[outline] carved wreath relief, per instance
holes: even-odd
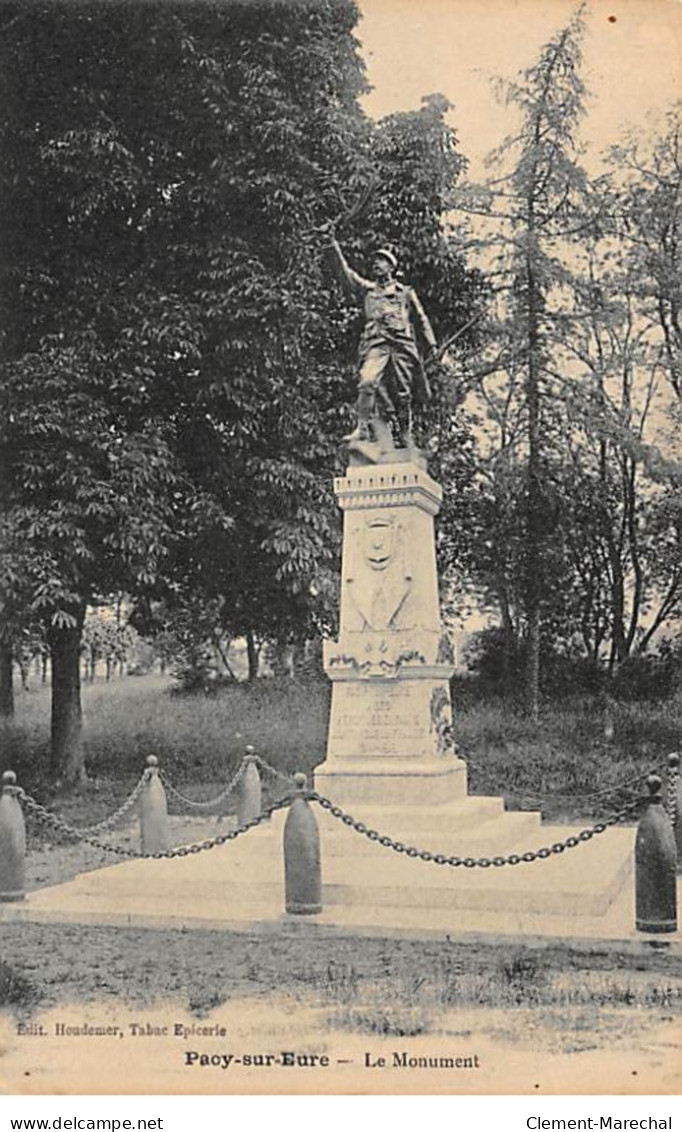
[[[453,733],[450,696],[446,687],[442,685],[433,689],[430,704],[431,728],[436,732],[437,750],[438,755],[444,754],[453,748]]]

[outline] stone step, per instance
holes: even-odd
[[[69,884],[30,894],[25,902],[0,905],[0,923],[12,921],[54,924],[78,924],[124,926],[154,930],[245,932],[271,935],[281,941],[292,935],[315,939],[354,935],[416,939],[454,939],[485,943],[508,940],[511,945],[546,946],[554,941],[604,946],[636,947],[644,958],[651,942],[674,949],[682,946],[682,932],[648,938],[635,930],[634,883],[629,877],[612,903],[598,914],[548,913],[537,911],[486,909],[430,909],[396,906],[360,906],[326,905],[320,914],[309,916],[286,915],[284,908],[284,888],[282,883],[274,901],[257,900],[245,892],[242,904],[222,894],[208,900],[201,890],[188,892],[171,901],[151,897],[140,889],[123,902],[69,893]],[[678,904],[682,906],[682,877],[678,881]]]
[[[468,815],[466,821],[446,820],[446,815],[438,815],[439,820],[429,825],[428,816],[421,813],[412,816],[364,812],[362,820],[366,826],[407,845],[436,852],[446,852],[450,855],[498,855],[518,845],[520,836],[533,839],[541,828],[539,812],[526,811],[502,812],[490,809],[479,811],[476,822]],[[350,829],[340,820],[325,811],[317,815],[324,852],[327,855],[349,854],[364,855],[385,851],[376,842]],[[354,844],[349,845],[349,836]]]
[[[478,836],[479,830],[489,830],[493,837],[495,832],[491,823],[509,821],[510,830],[516,823],[529,828],[537,826],[541,819],[540,811],[505,811],[503,798],[483,796],[472,796],[431,808],[412,806],[370,806],[359,804],[349,813],[355,820],[395,839],[421,841],[425,835],[450,837],[468,832]],[[347,833],[347,827],[344,821],[333,816],[319,805],[313,805],[313,812],[326,837]],[[268,836],[267,831],[282,818],[275,814],[272,820],[253,830],[251,834],[255,839]]]
[[[384,805],[377,806],[359,802],[349,811],[356,820],[360,820],[369,826],[389,833],[407,828],[411,830],[441,830],[445,832],[467,828],[491,817],[497,817],[505,812],[503,798],[480,795],[464,797],[436,806]],[[313,808],[318,820],[329,813],[318,804]]]
[[[409,867],[402,868],[402,859],[380,869],[376,867],[364,874],[336,876],[333,859],[327,865],[324,897],[326,904],[359,907],[399,907],[432,910],[459,909],[533,913],[544,915],[566,914],[596,916],[605,912],[632,873],[632,841],[604,834],[602,844],[589,843],[563,854],[530,863],[488,869],[439,866],[417,860],[409,860]]]
[[[588,842],[544,860],[505,867],[473,868],[441,866],[408,857],[370,842],[372,857],[354,851],[355,840],[349,840],[346,854],[323,854],[324,906],[396,908],[434,910],[459,909],[596,916],[604,913],[632,871],[633,829],[612,829]],[[49,893],[80,904],[128,907],[131,902],[154,908],[184,906],[187,899],[238,910],[255,903],[275,903],[282,900],[283,866],[280,832],[274,828],[269,839],[261,837],[257,852],[249,833],[227,845],[194,855],[167,860],[137,860],[84,874],[66,885],[31,895],[34,904],[50,900]],[[562,826],[542,826],[529,842],[527,830],[513,840],[504,853],[529,851],[561,841],[579,829]],[[440,846],[444,853],[456,853],[449,840]]]

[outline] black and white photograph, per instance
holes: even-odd
[[[682,943],[678,915],[682,810],[682,4],[666,0],[0,0],[0,1093],[9,1096],[402,1095],[652,1098],[647,1127],[672,1128],[672,1101],[682,1086]]]

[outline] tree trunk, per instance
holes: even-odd
[[[246,635],[248,666],[248,679],[250,683],[257,679],[259,670],[259,651],[256,644],[255,636],[253,631],[248,631]]]
[[[504,583],[499,576],[496,581],[496,594],[501,615],[503,638],[502,667],[502,686],[505,694],[509,693],[512,689],[517,676],[515,669],[515,665],[517,650],[517,642],[516,633],[511,613],[508,594]]]
[[[12,648],[10,643],[3,640],[0,643],[0,717],[7,718],[13,718],[14,712],[13,667]]]
[[[540,620],[543,579],[542,546],[542,492],[540,464],[540,403],[539,374],[540,368],[538,330],[539,318],[537,285],[530,254],[527,261],[528,308],[528,356],[526,390],[528,422],[528,460],[526,510],[524,599],[526,619],[526,645],[524,683],[524,705],[526,713],[532,720],[538,720],[539,710]]]
[[[72,783],[83,779],[85,775],[82,736],[82,720],[80,670],[81,639],[85,610],[84,606],[73,612],[77,622],[74,628],[52,628],[47,632],[51,656],[52,668],[51,745],[51,774],[53,779]]]

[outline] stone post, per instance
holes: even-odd
[[[169,849],[170,843],[166,793],[158,771],[158,759],[154,756],[149,756],[146,761],[148,776],[141,793],[139,810],[140,820],[141,851],[143,855],[151,855],[165,852]]]
[[[262,813],[262,786],[258,767],[254,758],[254,749],[251,745],[246,747],[246,763],[238,787],[237,810],[237,826],[242,827]]]
[[[675,840],[671,824],[662,802],[662,781],[658,775],[650,775],[647,780],[649,795],[646,809],[639,823],[635,844],[636,927],[638,931],[653,933],[673,932],[677,930],[676,889],[676,853]]]
[[[5,772],[2,777],[2,794],[0,798],[0,902],[22,901],[25,897],[25,866],[26,844],[25,824],[22,808],[17,797],[19,789],[16,785],[16,774],[10,770]]]
[[[295,774],[297,794],[290,805],[285,824],[283,839],[285,878],[285,908],[287,913],[302,915],[316,914],[322,911],[321,882],[321,860],[319,830],[315,816],[310,805],[303,795],[306,784],[306,775]]]

